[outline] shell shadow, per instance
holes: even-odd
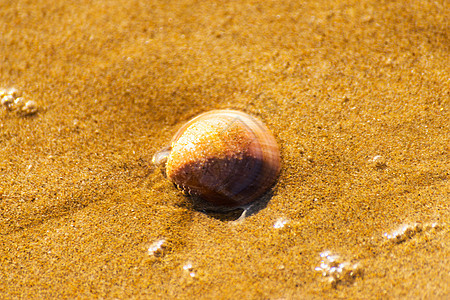
[[[274,195],[274,191],[270,190],[258,199],[247,205],[233,208],[225,207],[219,207],[213,206],[200,198],[196,197],[191,197],[192,201],[192,208],[211,217],[221,221],[237,221],[256,214],[260,211],[267,207],[268,204]]]

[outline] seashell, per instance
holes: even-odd
[[[214,206],[231,208],[242,207],[258,199],[275,183],[280,171],[280,159],[279,148],[273,135],[261,121],[243,112],[232,110],[214,110],[202,114],[192,119],[180,128],[171,141],[171,146],[155,154],[153,159],[155,163],[165,163],[165,171],[168,179],[183,191],[200,198]]]

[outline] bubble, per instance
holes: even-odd
[[[9,95],[5,95],[1,97],[1,104],[4,108],[11,109],[12,104],[13,106],[14,100],[15,100],[13,96]]]
[[[384,233],[384,237],[391,242],[396,243],[394,244],[399,244],[408,240],[412,238],[419,233],[426,231],[435,230],[439,229],[443,226],[437,223],[428,223],[423,225],[420,223],[415,223],[411,224],[404,224],[399,227],[395,230],[389,233]]]
[[[191,262],[187,262],[184,266],[183,264],[183,269],[186,271],[190,271],[193,267]]]
[[[10,95],[16,98],[21,96],[21,94],[18,89],[17,89],[13,87],[11,88],[1,88],[0,91],[0,96],[3,95]]]
[[[188,273],[191,278],[192,276],[192,278],[196,276],[196,273],[194,272],[194,268],[191,262],[186,262],[183,266],[183,270],[187,272]]]
[[[152,243],[148,249],[148,253],[150,256],[159,257],[163,256],[167,247],[166,246],[166,241],[165,239],[161,239]]]
[[[26,102],[22,108],[22,112],[23,112],[27,115],[31,115],[36,113],[38,108],[36,101],[30,100]]]
[[[38,110],[38,104],[33,100],[28,100],[23,97],[21,97],[21,93],[15,88],[11,88],[7,89],[3,88],[0,88],[0,102],[2,107],[9,111],[13,111],[19,114],[19,115],[26,116],[35,114]]]
[[[323,277],[330,283],[332,287],[336,287],[338,283],[339,284],[350,284],[355,281],[357,277],[362,277],[363,272],[361,267],[357,263],[353,263],[343,260],[338,254],[333,254],[329,251],[325,251],[320,254],[320,256],[322,259],[319,266],[315,268],[315,271],[321,272]]]
[[[371,159],[369,161],[373,168],[380,170],[387,168],[387,163],[386,158],[380,155],[376,155]]]
[[[422,227],[420,224],[416,223],[414,224],[406,224],[402,225],[397,229],[390,233],[385,233],[384,235],[386,238],[394,243],[401,243],[412,237],[417,233],[421,231],[422,231]]]
[[[285,218],[281,217],[283,218],[278,218],[275,222],[273,226],[276,229],[280,229],[284,227],[285,227],[286,224],[289,223],[289,220]]]
[[[154,156],[152,158],[152,163],[157,166],[164,166],[167,161],[168,156],[170,155],[171,148],[172,147],[168,146],[155,153]]]

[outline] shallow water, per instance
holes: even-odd
[[[202,299],[409,298],[444,299],[450,295],[449,176],[449,56],[445,2],[363,1],[212,2],[172,1],[8,1],[0,3],[0,88],[16,88],[26,101],[34,101],[35,113],[27,114],[20,101],[14,106],[0,104],[0,213],[1,298],[197,298]],[[262,206],[240,219],[241,211],[228,214],[209,213],[197,208],[191,198],[183,196],[152,164],[152,155],[167,144],[180,126],[200,112],[225,108],[242,110],[260,118],[274,134],[281,148],[282,166],[279,180]]]

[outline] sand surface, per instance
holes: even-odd
[[[254,1],[32,0],[1,0],[0,5],[0,88],[17,88],[25,100],[37,103],[37,113],[28,115],[22,106],[0,108],[0,299],[62,299],[66,298],[145,299],[300,299],[316,298],[387,299],[448,299],[450,295],[450,63],[450,3],[446,1]],[[239,109],[260,118],[272,130],[281,148],[282,174],[263,208],[239,222],[236,214],[217,215],[199,211],[150,163],[154,153],[168,144],[173,134],[185,122],[201,112],[224,108]]]

